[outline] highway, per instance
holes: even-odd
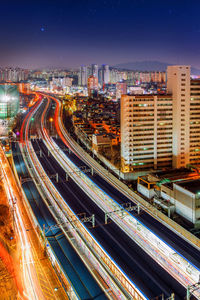
[[[113,180],[110,180],[110,176],[106,175],[107,171],[102,172],[102,166],[99,171],[96,163],[93,159],[89,159],[88,156],[84,155],[84,151],[80,151],[76,146],[76,143],[72,141],[68,134],[64,135],[67,141],[64,139],[60,129],[62,126],[60,125],[59,116],[58,109],[54,116],[55,120],[55,123],[58,134],[62,137],[62,141],[56,140],[57,144],[63,149],[65,144],[71,149],[71,154],[67,150],[65,154],[78,166],[82,167],[92,166],[98,174],[93,178],[88,172],[87,175],[89,177],[110,196],[116,201],[121,204],[129,202],[135,199],[131,197],[126,197],[126,195],[120,191],[120,187],[117,186],[117,180],[113,184]],[[180,259],[185,258],[189,262],[187,267],[185,264],[185,272],[189,275],[185,274],[186,278],[193,272],[190,267],[199,269],[200,261],[200,255],[197,247],[193,246],[179,235],[176,234],[167,227],[163,225],[149,214],[144,211],[138,216],[136,216],[137,220],[142,221],[142,224],[151,230],[162,240],[166,243],[179,255]],[[173,259],[178,269],[182,263],[174,257]],[[192,280],[193,283],[198,281],[199,276],[197,275],[195,281]],[[51,98],[58,103],[57,99],[51,96]],[[187,286],[187,278],[184,285]],[[75,156],[72,151],[76,154]]]
[[[59,227],[54,229],[54,226],[58,224],[54,219],[48,207],[39,193],[35,184],[33,181],[28,180],[23,183],[23,188],[27,198],[30,204],[32,211],[34,215],[37,220],[41,232],[43,231],[44,225],[47,233],[45,235],[48,242],[46,246],[50,246],[52,250],[57,261],[60,265],[63,272],[73,288],[76,294],[76,299],[89,299],[93,298],[101,300],[107,299],[107,298],[103,291],[92,276],[81,259],[71,245]],[[15,149],[13,146],[13,151],[16,168],[19,176],[23,179],[30,178],[30,174],[21,154],[18,144]],[[27,117],[23,127],[24,132],[28,127],[31,115]],[[22,135],[25,139],[26,134],[22,132]]]
[[[120,204],[126,203],[130,201],[130,197],[128,197],[123,193],[122,193],[117,185],[117,178],[114,187],[113,182],[109,181],[108,177],[106,175],[107,171],[105,169],[105,176],[99,171],[95,167],[92,163],[93,158],[89,161],[83,156],[81,152],[77,150],[73,141],[68,138],[67,140],[64,140],[63,137],[58,129],[58,113],[55,113],[55,117],[56,127],[58,132],[62,139],[55,139],[55,141],[60,148],[61,149],[68,149],[69,146],[72,151],[70,152],[65,150],[65,154],[78,166],[85,167],[93,167],[97,174],[93,178],[88,172],[87,176],[89,177],[101,188],[112,198]],[[197,267],[200,268],[200,253],[197,249],[184,239],[162,224],[146,212],[144,210],[141,215],[137,215],[137,219],[141,221],[144,225],[152,230],[157,235],[183,256],[185,257]],[[51,97],[55,101],[59,101],[55,98]],[[131,199],[132,201],[135,199]]]
[[[173,291],[176,295],[176,299],[183,299],[186,293],[185,289],[166,272],[135,243],[116,225],[112,222],[105,226],[104,221],[104,214],[94,202],[70,179],[67,183],[65,180],[66,174],[50,153],[48,158],[48,151],[42,141],[35,140],[37,141],[32,141],[34,148],[37,153],[41,150],[43,154],[42,157],[38,154],[39,159],[47,173],[52,174],[58,173],[60,181],[58,183],[54,181],[54,184],[64,198],[76,214],[86,212],[90,215],[95,213],[96,219],[96,224],[95,228],[90,228],[90,230],[95,237],[123,270],[150,299],[163,293],[167,296],[170,296]]]
[[[134,284],[128,281],[126,277],[113,262],[98,243],[94,239],[80,220],[69,207],[63,200],[59,193],[44,171],[39,161],[31,144],[28,139],[29,131],[27,126],[25,130],[26,150],[26,157],[25,161],[27,161],[28,167],[33,177],[34,181],[44,193],[44,200],[55,219],[66,236],[68,236],[70,232],[69,240],[76,242],[75,248],[90,270],[99,284],[102,286],[102,279],[103,279],[105,293],[111,297],[111,299],[130,299],[129,293],[116,282],[116,277],[111,276],[105,267],[105,259],[106,261],[106,267],[109,261],[109,267],[112,267],[117,272],[117,276],[123,277],[123,280],[126,284],[126,286],[134,299],[147,299],[138,289]],[[32,116],[31,120],[35,120],[36,124],[40,122],[33,117]],[[41,108],[44,110],[42,115],[46,113],[46,108]],[[107,286],[105,290],[105,282]],[[30,121],[30,117],[29,118],[28,122]],[[101,282],[99,282],[100,278]]]
[[[27,198],[29,202],[33,212],[40,226],[40,229],[42,232],[44,224],[46,229],[52,227],[52,229],[47,232],[46,237],[63,269],[80,298],[96,296],[102,292],[72,247],[63,234],[60,228],[55,228],[53,227],[56,223],[51,214],[48,208],[44,202],[37,189],[33,181],[28,181],[23,183],[23,188]],[[29,178],[29,174],[21,154],[18,145],[15,149],[13,146],[13,151],[16,168],[19,175],[23,179]],[[97,297],[97,299],[105,299],[107,298],[101,297]],[[93,291],[91,293],[91,286]]]
[[[189,260],[196,266],[200,269],[200,253],[197,249],[177,235],[175,233],[152,217],[146,212],[142,211],[143,212],[139,215],[135,212],[130,212],[147,227],[151,229],[153,232],[177,251]],[[87,176],[93,181],[111,197],[121,205],[130,201],[130,199],[128,198],[99,175],[96,172],[94,177],[88,171]],[[86,168],[90,167],[87,164],[71,151],[69,154],[68,148],[60,138],[54,138],[54,140],[57,144],[59,148],[63,150],[66,156],[70,158],[76,165],[82,168],[84,167]]]
[[[20,261],[16,265],[12,266],[12,271],[17,284],[18,292],[18,296],[21,299],[43,299],[43,297],[40,286],[37,279],[35,267],[33,261],[33,252],[30,246],[30,240],[25,227],[25,218],[21,201],[21,195],[17,185],[14,178],[12,171],[3,151],[0,146],[0,164],[2,168],[3,180],[4,185],[6,192],[10,205],[13,209],[13,214],[15,225],[16,234],[18,234],[20,243],[19,252],[19,257]],[[9,260],[6,262],[9,263]]]

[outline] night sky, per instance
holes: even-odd
[[[30,0],[24,1],[2,0],[0,8],[0,35],[1,39],[0,48],[0,66],[15,66],[36,68],[41,67],[75,67],[83,64],[96,63],[100,64],[105,63],[112,65],[129,62],[147,60],[156,60],[164,62],[179,64],[190,64],[200,69],[200,0],[189,1],[181,0],[161,0],[157,1],[145,0],[64,0],[34,1]]]

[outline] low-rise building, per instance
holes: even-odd
[[[178,170],[176,169],[169,172],[163,172],[155,174],[149,174],[144,176],[138,177],[137,189],[139,193],[140,193],[151,202],[161,207],[168,212],[168,216],[171,216],[174,212],[190,222],[196,227],[200,227],[200,176],[198,172],[192,172],[188,169],[183,168]]]
[[[94,151],[99,152],[103,150],[109,149],[110,151],[112,141],[110,137],[110,136],[105,135],[101,134],[95,135],[97,134],[93,134],[92,139],[92,147]]]

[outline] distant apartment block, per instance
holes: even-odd
[[[80,68],[79,76],[78,80],[78,84],[81,86],[87,86],[88,73],[88,69],[87,66],[82,65]]]
[[[92,75],[88,77],[87,85],[88,91],[88,95],[91,96],[96,93],[97,93],[98,89],[98,78]]]
[[[169,66],[167,72],[167,94],[163,95],[123,95],[121,99],[121,164],[123,172],[132,172],[143,171],[151,169],[162,169],[168,167],[178,168],[187,166],[187,164],[191,164],[200,165],[200,130],[199,126],[200,118],[200,80],[190,80],[190,66]]]
[[[121,97],[121,95],[126,94],[127,94],[127,83],[125,82],[120,82],[116,83],[116,99],[120,99]]]
[[[104,84],[108,84],[110,80],[110,70],[108,65],[104,65],[104,63],[101,67],[99,74],[99,80],[101,85],[103,86]]]
[[[18,82],[27,80],[29,75],[29,71],[24,69],[18,68],[0,68],[0,81],[3,82]]]

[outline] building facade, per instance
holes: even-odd
[[[121,97],[121,95],[127,94],[127,83],[125,82],[119,82],[117,83],[116,84],[116,99],[120,99]]]
[[[121,161],[122,171],[129,172],[167,167],[171,167],[172,157],[172,95],[135,95],[131,96],[127,95],[122,95],[121,102]]]
[[[91,75],[97,78],[98,78],[98,65],[96,64],[92,64],[91,67]]]
[[[79,73],[78,84],[81,86],[87,86],[87,81],[88,77],[87,66],[81,66],[80,69]]]
[[[0,85],[0,119],[5,120],[5,119],[9,119],[15,117],[19,110],[19,94],[17,85],[12,85],[2,84],[4,85]]]
[[[167,211],[170,216],[175,212],[191,223],[196,227],[200,228],[200,181],[198,172],[191,171],[188,169],[180,168],[182,169],[173,169],[170,175],[170,171],[162,172],[155,174],[149,174],[144,176],[138,177],[137,190],[140,193],[160,207]]]
[[[167,69],[167,91],[172,94],[173,102],[173,160],[173,164],[172,164],[174,168],[179,168],[185,166],[189,163],[190,133],[190,116],[189,112],[190,108],[190,66],[169,66]]]
[[[97,93],[98,89],[98,78],[94,76],[93,77],[92,75],[88,77],[88,85],[87,83],[88,91],[88,96],[92,96],[93,95],[96,93]]]
[[[189,126],[190,130],[190,141],[189,156],[190,164],[200,167],[200,80],[191,80],[190,89],[190,111],[189,109],[190,115],[190,122]]]
[[[108,84],[110,80],[110,73],[109,66],[107,65],[102,65],[101,69],[100,70],[99,75],[100,83],[101,85]]]
[[[190,80],[190,66],[169,66],[167,72],[167,94],[163,95],[134,95],[136,96],[123,95],[121,99],[121,161],[122,171],[127,172],[135,172],[139,170],[158,169],[169,167],[178,168],[185,167],[189,164],[200,165],[200,130],[199,126],[200,118],[200,80]]]
[[[28,79],[29,75],[30,72],[28,70],[19,68],[0,68],[0,81],[3,82],[17,82],[26,81]]]

